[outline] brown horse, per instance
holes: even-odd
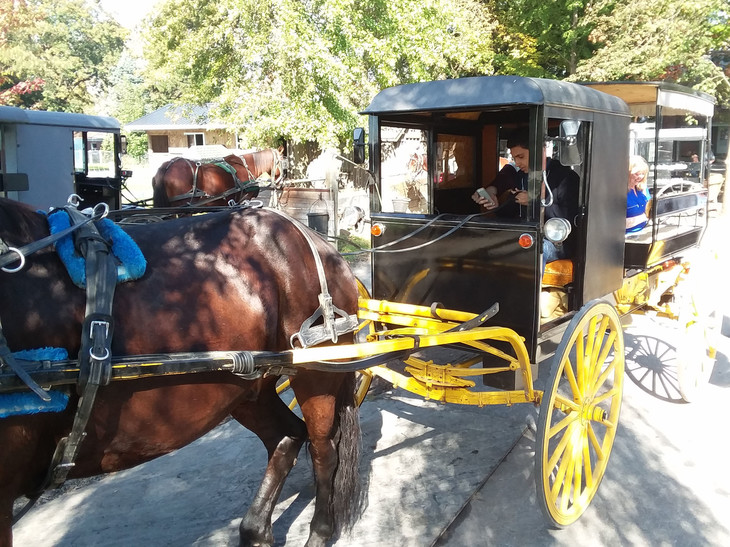
[[[247,381],[229,372],[203,372],[120,381],[100,387],[70,478],[89,476],[131,467],[191,443],[230,415],[259,436],[268,451],[268,464],[259,490],[239,526],[242,545],[271,545],[273,541],[271,518],[278,496],[304,442],[308,439],[316,483],[315,508],[308,545],[322,545],[342,525],[350,525],[357,507],[359,433],[353,374],[299,369],[291,383],[305,421],[290,411],[275,392],[276,375]],[[313,253],[299,229],[283,215],[261,209],[230,209],[220,212],[125,228],[147,258],[147,268],[141,279],[118,284],[114,299],[113,356],[214,350],[286,350],[291,337],[318,306],[319,281]],[[74,357],[80,349],[81,324],[85,311],[85,291],[73,285],[56,253],[49,247],[28,257],[25,267],[17,273],[0,272],[0,321],[11,351],[44,347],[63,347]],[[13,501],[22,495],[32,496],[45,479],[57,441],[70,433],[78,398],[73,389],[67,408],[61,412],[6,417],[0,420],[0,546],[11,546]],[[0,238],[10,247],[20,247],[48,235],[46,216],[11,200],[0,199]],[[351,314],[357,311],[357,284],[345,261],[323,239],[313,237],[334,305]]]
[[[153,207],[163,207],[194,205],[226,205],[231,200],[237,203],[255,197],[258,193],[257,179],[267,173],[275,184],[280,182],[283,175],[281,149],[266,149],[259,151],[238,155],[228,155],[220,160],[210,161],[198,161],[182,158],[175,158],[164,163],[159,167],[152,180],[153,190]]]

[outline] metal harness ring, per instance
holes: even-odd
[[[15,273],[19,271],[24,267],[26,260],[25,255],[18,249],[14,247],[8,247],[7,253],[13,252],[17,254],[19,258],[18,259],[20,262],[19,266],[12,268],[6,266],[1,268],[3,272],[10,273]]]

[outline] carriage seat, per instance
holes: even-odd
[[[542,285],[550,287],[564,287],[573,281],[573,261],[570,259],[559,259],[546,264],[542,280]]]
[[[563,315],[568,312],[568,293],[566,286],[573,281],[573,275],[574,265],[572,259],[560,259],[546,264],[542,280],[542,287],[540,297],[540,314],[541,322],[547,322]]]

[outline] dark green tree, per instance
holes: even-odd
[[[324,145],[343,145],[355,125],[362,123],[357,114],[381,88],[402,83],[492,73],[492,29],[494,21],[485,5],[475,0],[199,0],[167,0],[147,29],[145,55],[149,63],[147,79],[166,89],[179,91],[178,103],[213,103],[213,115],[240,131],[251,142],[273,144],[277,137],[284,136],[302,141],[315,139]]]
[[[516,0],[507,2],[500,0],[486,0],[486,3],[498,19],[494,41],[497,54],[494,61],[495,68],[499,73],[560,78],[564,78],[574,73],[580,61],[591,56],[596,47],[589,39],[594,24],[584,16],[592,4],[591,0],[556,0],[549,2],[541,0]]]
[[[730,88],[727,74],[712,59],[713,52],[728,48],[728,17],[730,13],[730,2],[722,0],[648,0],[641,2],[625,0],[596,0],[585,19],[594,29],[590,37],[596,48],[595,54],[581,61],[573,77],[579,80],[663,80],[685,85],[713,94],[720,104],[729,104]]]
[[[0,103],[45,110],[89,112],[95,100],[108,87],[110,70],[115,65],[124,45],[126,31],[104,13],[97,1],[73,0],[16,0],[2,2],[0,9]]]

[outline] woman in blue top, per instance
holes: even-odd
[[[646,210],[649,197],[646,192],[646,181],[649,169],[646,161],[640,156],[631,156],[628,182],[627,205],[626,232],[631,233],[640,231],[648,222]]]

